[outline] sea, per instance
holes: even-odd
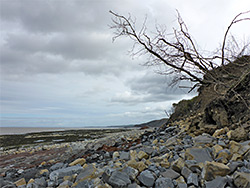
[[[23,117],[1,117],[0,115],[0,135],[13,134],[23,134],[37,132],[63,131],[69,130],[88,129],[104,129],[113,128],[111,129],[120,128],[124,128],[124,127],[128,128],[128,126],[124,125],[93,125],[89,125],[83,120],[85,119],[77,118],[45,118]]]
[[[72,130],[89,129],[102,129],[115,128],[119,128],[117,127],[62,127],[64,128],[56,127],[0,127],[0,135],[4,135],[21,134],[32,133],[39,132],[43,132],[60,131]]]

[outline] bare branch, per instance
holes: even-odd
[[[250,9],[249,11],[238,13],[240,14],[236,15],[228,27],[224,35],[223,44],[222,42],[221,57],[221,64],[224,65],[225,59],[225,51],[224,53],[225,47],[227,36],[230,30],[233,25],[234,24],[244,21],[250,20],[250,18],[246,17],[246,18],[237,19],[242,15],[244,15],[250,13]]]

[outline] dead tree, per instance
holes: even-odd
[[[126,17],[111,11],[109,12],[114,16],[110,28],[114,30],[114,35],[113,40],[123,36],[129,37],[130,39],[134,41],[134,45],[131,51],[132,55],[148,55],[148,60],[146,65],[165,65],[165,70],[159,73],[174,76],[173,82],[178,82],[184,80],[188,80],[194,83],[194,86],[190,89],[192,90],[198,86],[214,83],[219,83],[220,81],[213,75],[211,70],[215,69],[219,66],[223,66],[226,62],[230,62],[229,58],[225,56],[227,36],[232,26],[237,23],[242,21],[249,20],[250,18],[246,17],[241,19],[240,16],[245,16],[249,11],[240,13],[233,19],[225,33],[221,50],[221,55],[214,55],[211,57],[204,56],[199,50],[193,39],[189,33],[186,25],[178,12],[178,21],[179,29],[174,29],[171,34],[167,33],[165,28],[163,28],[158,25],[156,26],[154,34],[150,36],[147,31],[146,18],[142,26],[138,31],[136,28],[136,22],[130,15]],[[221,59],[221,64],[215,59]],[[208,79],[203,79],[206,74]],[[245,45],[243,49],[247,48]]]

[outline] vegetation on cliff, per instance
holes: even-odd
[[[216,129],[226,127],[234,129],[240,127],[249,132],[250,127],[250,50],[248,45],[242,45],[238,44],[233,36],[228,41],[228,35],[232,27],[237,23],[250,20],[250,11],[240,13],[233,18],[224,35],[221,46],[217,52],[210,55],[204,54],[203,50],[199,48],[195,41],[191,36],[185,23],[178,12],[178,29],[174,29],[172,33],[168,34],[164,26],[156,25],[155,31],[149,34],[147,30],[146,19],[139,31],[136,26],[136,21],[129,15],[128,17],[109,11],[114,16],[111,27],[114,31],[114,40],[120,37],[125,36],[134,41],[134,45],[131,51],[132,55],[146,55],[148,58],[146,65],[164,65],[165,68],[159,74],[169,75],[173,77],[172,84],[178,84],[185,79],[193,83],[189,90],[191,91],[197,87],[198,96],[190,100],[184,100],[174,105],[174,112],[169,119],[168,123],[182,120],[189,121],[188,126],[189,132],[196,134],[204,132],[213,133]]]

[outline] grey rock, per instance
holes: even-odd
[[[194,139],[195,144],[198,145],[211,144],[215,139],[215,138],[207,134],[204,134],[203,132],[203,134],[196,137]]]
[[[91,155],[91,159],[94,160],[100,157],[99,154],[95,153],[96,154]]]
[[[54,171],[50,173],[50,180],[55,181],[56,181],[60,178],[64,177],[65,176],[70,176],[76,173],[78,173],[82,171],[83,169],[80,165],[78,166],[79,165],[75,166],[59,169]]]
[[[172,169],[170,168],[168,169],[164,172],[161,173],[162,176],[166,178],[175,179],[179,177],[181,175]]]
[[[233,161],[231,162],[230,162],[228,166],[230,169],[230,173],[234,172],[238,167],[242,167],[244,165],[243,162],[239,161]]]
[[[246,160],[244,160],[244,166],[249,169],[250,169],[250,160],[249,162]]]
[[[209,152],[207,148],[188,148],[186,152],[192,156],[193,156],[194,160],[198,162],[199,163],[204,163],[205,161],[209,161],[211,162],[213,160],[210,153]]]
[[[184,166],[181,171],[182,176],[186,179],[188,179],[189,175],[193,172],[191,170]]]
[[[110,168],[106,168],[104,171],[103,175],[102,173],[102,178],[105,183],[107,183],[108,182],[111,175],[114,170],[115,169]]]
[[[218,141],[218,145],[225,147],[226,145],[224,141],[220,139]]]
[[[160,172],[159,168],[154,164],[152,164],[148,166],[148,170],[149,170],[155,174],[157,175],[155,176],[159,176]]]
[[[4,180],[2,176],[0,176],[0,187],[3,187],[4,185]]]
[[[102,147],[104,144],[100,142],[99,143],[95,143],[93,147],[93,151],[94,149],[95,151]]]
[[[15,188],[17,187],[13,184],[9,184],[2,187],[3,188]]]
[[[171,179],[169,178],[161,177],[157,179],[155,183],[155,188],[174,188],[175,187]]]
[[[76,182],[82,179],[85,179],[89,176],[94,173],[96,169],[95,169],[94,165],[91,164],[86,167],[82,169],[81,170],[81,171],[77,177],[76,180]]]
[[[114,171],[108,181],[108,183],[114,187],[125,187],[129,184],[131,184],[131,182],[129,178],[128,174],[124,173],[126,172],[121,172],[117,170],[115,171]]]
[[[227,179],[224,177],[219,176],[217,177],[213,180],[205,183],[206,187],[207,188],[224,188],[227,183]]]
[[[18,188],[26,188],[26,185],[20,185],[22,186],[18,186]]]
[[[56,185],[57,184],[53,181],[48,181],[48,187],[55,187]]]
[[[180,152],[183,148],[184,147],[180,145],[176,145],[174,148],[174,149],[176,152]]]
[[[245,167],[241,167],[238,171],[240,172],[249,173],[250,175],[250,169],[249,169]]]
[[[73,184],[71,181],[67,180],[63,182],[58,186],[67,186],[71,187]]]
[[[187,184],[185,183],[178,183],[177,188],[188,188]]]
[[[128,187],[126,188],[142,188],[140,186],[135,183],[128,185]]]
[[[188,176],[187,180],[187,184],[189,185],[193,185],[198,186],[199,182],[198,184],[198,175],[194,173],[192,173]]]
[[[185,164],[189,166],[192,165],[197,164],[197,161],[195,160],[185,160]]]
[[[1,177],[0,182],[1,187],[4,188],[16,188],[16,185],[13,185],[15,184],[10,181],[5,181],[7,180],[3,181],[5,180]]]
[[[104,155],[105,160],[106,159],[111,157],[109,152],[106,152]]]
[[[3,187],[7,185],[11,186],[15,186],[13,183],[13,182],[6,180],[4,180],[4,178],[0,176],[0,187]]]
[[[122,151],[120,154],[120,159],[123,160],[130,160],[130,153],[128,152]]]
[[[139,176],[138,175],[138,180],[144,185],[150,187],[152,187],[153,186],[155,182],[155,178],[151,171],[147,170],[146,170],[142,172],[141,172]]]
[[[236,171],[233,175],[233,179],[234,183],[237,187],[241,187],[248,188],[250,187],[250,175],[249,173],[239,172]]]
[[[50,167],[50,171],[54,171],[62,168],[66,166],[65,165],[64,163],[56,163],[56,164]]]
[[[34,184],[38,186],[39,187],[46,187],[47,185],[47,183],[45,177],[43,177],[35,179]]]
[[[34,183],[30,183],[25,187],[28,188],[35,188],[36,185]]]
[[[124,172],[128,175],[131,180],[135,180],[137,176],[139,173],[139,171],[138,170],[128,166],[127,168],[126,166],[125,170],[124,168],[122,172]]]
[[[172,126],[170,127],[169,127],[165,129],[165,133],[168,133],[173,131],[177,128],[173,126]]]
[[[223,153],[227,153],[229,156],[231,154],[229,150],[227,149],[223,149],[219,151],[218,154],[218,155],[223,152]]]
[[[28,180],[32,178],[34,179],[35,178],[37,174],[40,170],[39,170],[36,168],[30,168],[32,169],[28,169],[24,171],[23,175],[26,180]]]
[[[93,182],[89,180],[86,180],[84,181],[79,182],[75,185],[71,187],[78,188],[94,188],[94,186]]]

